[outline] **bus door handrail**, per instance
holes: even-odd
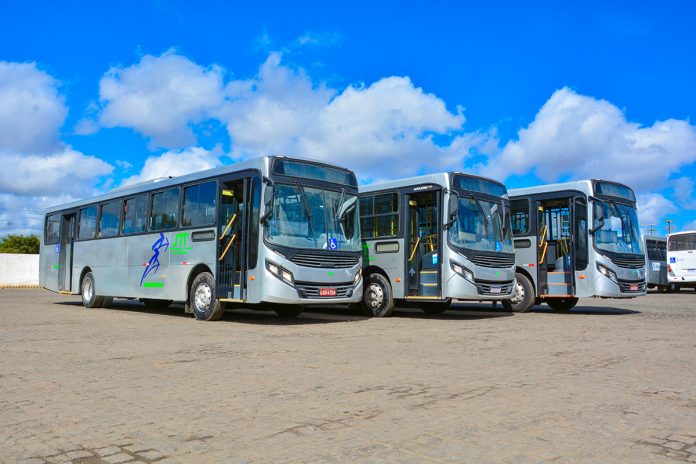
[[[236,237],[236,234],[233,234],[223,252],[219,259],[219,261],[222,261],[226,255],[230,247],[234,241]]]
[[[410,255],[408,260],[409,262],[413,260],[414,257],[418,246],[421,239],[422,238],[418,237],[416,242],[415,243],[412,251]]]
[[[220,241],[222,241],[228,231],[232,225],[232,224],[235,220],[238,214],[234,213],[231,218],[222,234],[220,236]]]

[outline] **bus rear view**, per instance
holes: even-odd
[[[696,288],[696,231],[687,231],[668,235],[668,249],[667,253],[668,263],[668,279],[670,284],[674,290],[678,290],[683,287]]]

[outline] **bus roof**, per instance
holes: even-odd
[[[512,198],[517,196],[521,196],[559,191],[568,190],[575,190],[583,192],[589,195],[591,195],[593,191],[592,184],[593,180],[589,179],[573,181],[568,182],[549,184],[520,188],[509,189],[509,196]]]
[[[665,241],[667,241],[667,237],[666,236],[650,235],[644,234],[643,236],[645,240]]]
[[[687,230],[689,231],[684,231],[676,232],[669,234],[668,237],[669,238],[673,236],[683,235],[692,234],[696,234],[696,230]]]
[[[317,160],[298,157],[274,156],[261,156],[233,164],[173,177],[163,177],[113,189],[101,195],[45,208],[46,213],[79,207],[85,205],[107,201],[111,199],[125,197],[152,190],[194,181],[217,177],[226,174],[246,170],[258,170],[265,174],[270,171],[273,160],[282,159],[305,161],[347,170],[347,169]]]
[[[364,193],[408,187],[413,185],[430,184],[435,184],[445,188],[451,188],[451,180],[456,175],[479,179],[499,185],[504,188],[504,184],[496,180],[480,176],[458,172],[441,172],[406,178],[379,182],[371,184],[359,186],[360,193]]]

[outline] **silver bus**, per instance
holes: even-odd
[[[580,297],[629,298],[644,295],[646,291],[643,240],[637,216],[634,191],[625,185],[601,180],[582,180],[578,181],[510,190],[510,195],[516,263],[517,292],[512,302],[513,311],[527,312],[535,305],[545,301],[551,309],[561,311],[573,309]]]
[[[186,310],[200,320],[219,319],[227,305],[274,303],[272,307],[279,315],[294,316],[301,312],[304,305],[359,302],[362,295],[361,247],[356,176],[350,170],[318,162],[282,157],[261,157],[244,162],[178,177],[160,179],[114,190],[101,196],[50,208],[46,211],[44,235],[40,253],[40,283],[45,288],[65,294],[81,294],[85,307],[108,306],[114,298],[139,299],[150,307],[167,306],[173,301],[184,301]]]
[[[477,300],[509,300],[514,289],[514,253],[512,242],[509,206],[506,187],[502,184],[489,179],[458,173],[438,173],[360,187],[360,220],[364,251],[363,264],[364,292],[362,306],[364,313],[370,316],[387,316],[393,311],[395,303],[418,306],[428,313],[440,313],[446,310],[452,299]]]
[[[668,280],[667,251],[667,241],[666,237],[650,235],[644,235],[644,247],[646,258],[646,283],[648,289],[656,289],[661,292],[670,292],[678,290],[675,284],[671,284]]]

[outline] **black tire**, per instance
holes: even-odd
[[[103,303],[103,298],[97,295],[96,291],[95,280],[92,272],[87,272],[82,280],[80,290],[81,288],[82,303],[84,307],[89,308],[101,307]]]
[[[101,307],[106,308],[108,308],[112,306],[114,298],[112,297],[107,297],[103,296],[102,299]]]
[[[501,300],[501,303],[503,307],[506,311],[513,312],[513,308],[512,304],[510,300]]]
[[[278,316],[283,317],[290,318],[299,316],[303,311],[304,307],[300,305],[285,305],[274,308],[274,310]]]
[[[674,283],[670,283],[668,287],[668,292],[670,293],[674,293],[679,292],[681,288],[679,284]]]
[[[448,302],[444,302],[422,303],[420,306],[423,311],[428,314],[435,315],[444,313],[450,306],[451,301],[446,301]]]
[[[362,310],[365,315],[369,317],[388,317],[393,311],[395,306],[391,286],[387,279],[383,276],[375,273],[370,275],[364,287],[363,299],[361,305]]]
[[[661,286],[657,286],[657,289],[659,293],[667,293],[669,291],[669,287],[667,286],[663,286],[659,285]]]
[[[551,309],[555,311],[568,311],[575,307],[578,301],[578,298],[549,298],[545,301]]]
[[[203,272],[195,277],[192,284],[189,295],[189,305],[196,319],[203,321],[212,321],[219,320],[224,315],[224,305],[216,298],[216,292],[215,281],[211,273],[207,272]]]
[[[524,274],[516,273],[516,294],[512,299],[503,301],[503,306],[508,309],[514,312],[520,312],[522,313],[530,311],[533,307],[536,301],[535,292],[531,282]],[[509,306],[504,302],[509,301]]]
[[[166,309],[172,304],[172,300],[150,299],[139,299],[145,305],[147,309],[157,310],[161,310]]]

